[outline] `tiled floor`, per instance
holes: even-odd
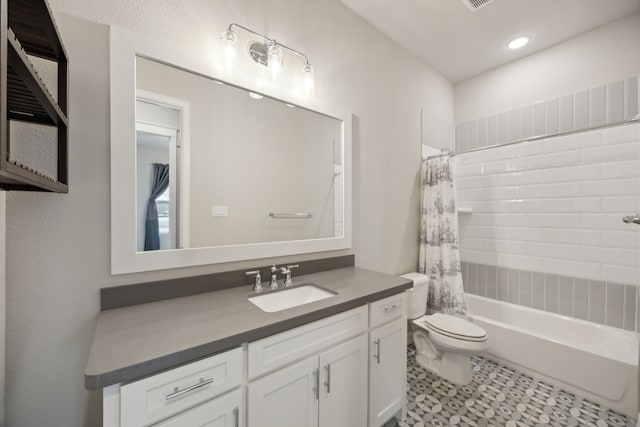
[[[415,363],[415,347],[410,343],[408,350],[408,411],[406,419],[395,425],[400,427],[445,426],[449,425],[464,426],[505,426],[509,427],[532,426],[587,426],[602,427],[613,426],[636,427],[635,421],[555,387],[549,385],[482,357],[473,357],[473,382],[465,386],[455,386],[424,369]]]

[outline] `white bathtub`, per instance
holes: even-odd
[[[638,369],[639,335],[635,333],[487,298],[465,294],[469,317],[488,332],[488,353],[499,361],[595,402],[634,418],[638,415],[639,380]]]

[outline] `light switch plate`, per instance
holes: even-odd
[[[228,207],[226,206],[212,206],[212,216],[215,217],[227,217],[228,215]]]

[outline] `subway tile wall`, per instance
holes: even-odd
[[[467,262],[462,261],[462,273],[465,292],[508,302],[627,330],[640,332],[640,293],[637,286],[596,280],[590,280],[540,272],[521,270]]]
[[[590,89],[485,117],[456,124],[454,149],[459,153],[489,146],[499,145],[518,140],[554,134],[588,129],[606,124],[617,123],[634,117],[640,113],[640,75],[596,87]],[[430,141],[439,141],[433,137]]]
[[[640,226],[622,223],[622,217],[640,212],[640,123],[615,127],[462,154],[455,157],[457,208],[471,208],[472,213],[459,213],[460,249],[462,261],[614,283],[640,285]]]
[[[625,329],[640,331],[640,289],[640,226],[622,223],[622,216],[640,212],[640,122],[596,130],[587,128],[623,121],[636,116],[640,110],[640,86],[638,76],[532,105],[457,125],[456,146],[459,155],[455,157],[456,187],[458,208],[471,208],[471,213],[459,213],[460,249],[466,291],[472,293]],[[504,146],[498,145],[529,137],[578,130],[582,132]],[[495,145],[499,146],[481,151],[464,151]]]

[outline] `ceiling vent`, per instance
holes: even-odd
[[[462,0],[462,1],[472,13],[483,7],[493,2],[495,0]]]

